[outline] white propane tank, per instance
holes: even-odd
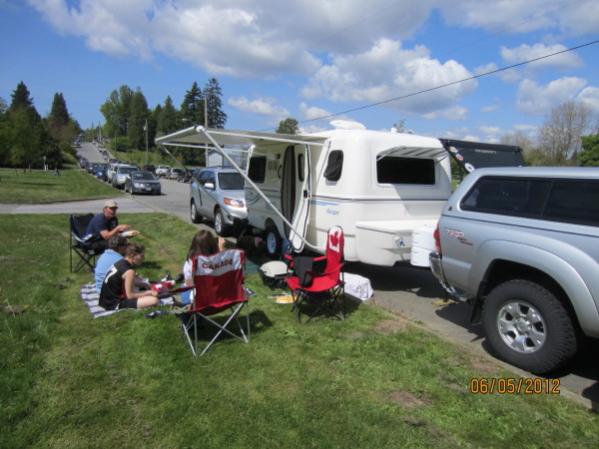
[[[430,267],[429,258],[429,253],[435,251],[435,246],[434,231],[436,227],[436,223],[431,223],[415,229],[412,234],[412,243],[410,259],[411,265],[419,267]]]

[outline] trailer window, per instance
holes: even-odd
[[[377,161],[377,179],[378,183],[433,185],[435,184],[435,161],[432,159],[408,158],[404,157],[386,156]]]
[[[248,173],[249,178],[253,181],[259,183],[263,183],[265,179],[266,160],[266,156],[255,156],[250,158]]]
[[[327,166],[325,170],[324,177],[329,181],[338,181],[341,177],[343,162],[343,151],[339,150],[335,150],[330,152],[328,157]]]

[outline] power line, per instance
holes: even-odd
[[[354,112],[374,107],[408,98],[437,90],[454,85],[473,80],[525,65],[561,54],[569,52],[599,43],[599,39],[545,55],[493,70],[476,75],[415,92],[364,105],[346,110],[298,122],[302,124],[332,118],[337,116]]]

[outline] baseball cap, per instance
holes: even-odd
[[[107,200],[104,204],[104,208],[117,208],[118,206],[116,202],[117,201],[111,200]]]

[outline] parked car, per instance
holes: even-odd
[[[171,179],[178,180],[180,176],[183,176],[185,172],[185,170],[181,168],[171,168],[171,169],[168,175],[168,179]]]
[[[247,223],[247,211],[244,196],[244,181],[242,176],[233,169],[223,168],[206,168],[196,172],[198,177],[193,177],[190,186],[190,213],[192,222],[197,223],[203,219],[214,220],[214,229],[219,235],[224,236],[235,230],[241,229]]]
[[[117,166],[113,176],[112,175],[111,183],[113,187],[120,188],[124,188],[126,181],[130,174],[139,170],[139,168],[135,166],[129,165],[123,165],[125,164]]]
[[[149,193],[159,195],[161,194],[161,185],[160,181],[152,172],[146,171],[133,171],[127,178],[125,182],[125,191],[131,194],[140,193]]]
[[[437,251],[430,254],[431,269],[444,288],[457,299],[472,303],[474,320],[481,319],[488,343],[499,356],[513,365],[540,374],[557,370],[576,354],[581,335],[599,338],[599,168],[555,168],[521,167],[476,170],[466,178],[449,199],[443,211],[435,234]]]
[[[108,164],[104,163],[97,163],[92,165],[94,165],[94,167],[92,173],[95,177],[103,181],[107,181],[107,172]]]
[[[161,176],[159,177],[166,176],[170,173],[170,166],[160,165],[156,167],[155,172],[156,176]]]
[[[150,164],[147,164],[142,166],[142,170],[145,171],[151,172],[153,175],[155,172],[156,168],[155,166]]]
[[[80,168],[83,169],[87,169],[87,167],[89,164],[88,160],[87,159],[82,157],[79,161]]]

